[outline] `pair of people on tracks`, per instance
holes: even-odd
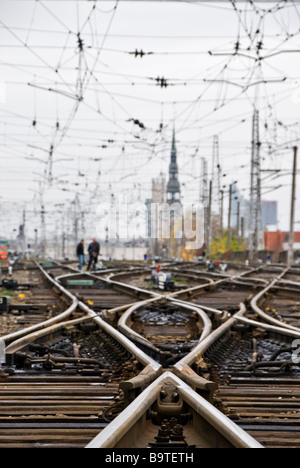
[[[89,262],[88,261],[87,271],[88,271],[92,268],[93,272],[96,268],[97,262],[98,262],[98,258],[100,251],[100,245],[95,238],[93,238],[91,243],[90,243],[88,248]],[[79,271],[83,271],[83,266],[86,265],[85,258],[84,247],[85,241],[81,240],[77,247],[77,251],[76,251],[79,262],[78,267]]]

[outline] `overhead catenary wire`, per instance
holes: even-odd
[[[88,116],[95,115],[91,122],[91,126],[98,121],[101,126],[99,132],[104,135],[107,131],[108,141],[115,134],[128,133],[141,149],[141,164],[135,168],[137,175],[146,161],[152,161],[145,152],[149,150],[153,156],[158,144],[163,144],[168,151],[168,134],[170,130],[170,126],[168,120],[168,111],[166,110],[164,114],[165,127],[159,130],[159,124],[161,120],[161,105],[172,107],[175,100],[170,96],[168,102],[166,97],[169,92],[169,86],[165,95],[160,93],[160,99],[154,99],[154,93],[152,96],[139,96],[135,91],[124,100],[126,93],[120,93],[114,90],[113,87],[124,85],[121,81],[120,84],[106,81],[102,78],[103,71],[98,70],[98,63],[93,71],[93,65],[97,60],[97,56],[88,55],[91,50],[87,48],[82,55],[81,67],[85,70],[78,80],[77,85],[78,96],[85,95],[79,107],[89,112]],[[193,160],[192,155],[195,151],[193,147],[191,155],[188,155],[188,150],[184,152],[184,147],[191,148],[190,141],[190,135],[192,135],[192,129],[200,128],[209,130],[214,124],[221,125],[219,134],[229,132],[233,129],[243,124],[247,125],[247,119],[250,113],[249,108],[245,108],[244,116],[237,122],[226,122],[226,118],[222,119],[218,118],[218,114],[223,115],[225,107],[230,109],[231,116],[235,105],[239,102],[253,104],[253,98],[249,92],[250,88],[252,75],[257,71],[254,66],[247,64],[246,57],[244,63],[239,62],[241,66],[240,71],[233,71],[237,64],[237,60],[241,61],[241,57],[235,56],[231,54],[221,65],[221,61],[215,64],[215,71],[211,77],[216,98],[211,97],[211,93],[212,87],[209,86],[201,95],[201,99],[197,99],[201,93],[197,93],[196,98],[192,96],[192,88],[198,86],[202,80],[187,77],[187,87],[189,94],[189,99],[185,101],[183,98],[181,104],[179,99],[174,106],[186,106],[186,109],[182,108],[176,114],[180,116],[178,119],[178,135],[183,135],[185,131],[186,143],[182,141],[180,148],[184,162],[182,166],[186,165]],[[105,37],[105,33],[97,31],[95,27],[97,21],[93,21],[94,14],[103,14],[99,8],[94,8],[94,1],[89,7],[89,11],[81,23],[79,28],[69,27],[68,22],[66,18],[57,20],[57,16],[52,10],[51,4],[47,3],[47,8],[51,10],[51,16],[53,19],[53,23],[58,25],[63,29],[59,33],[62,39],[60,42],[61,46],[53,48],[59,50],[59,55],[55,65],[59,70],[62,75],[62,80],[57,74],[52,75],[54,68],[48,60],[41,64],[41,77],[37,76],[32,82],[39,82],[45,70],[49,71],[48,77],[49,81],[48,87],[53,89],[50,94],[55,94],[55,102],[64,102],[72,96],[75,101],[73,110],[69,113],[70,121],[65,115],[63,119],[61,113],[62,106],[59,104],[59,110],[55,109],[55,115],[51,126],[51,119],[47,120],[42,114],[38,116],[38,124],[34,130],[36,134],[35,138],[44,140],[43,149],[48,152],[51,144],[60,141],[61,136],[63,136],[61,149],[57,146],[56,150],[58,157],[61,151],[70,156],[76,149],[85,147],[92,149],[100,148],[96,141],[93,141],[88,132],[84,136],[84,128],[81,133],[81,136],[76,135],[76,122],[80,123],[83,113],[82,111],[74,113],[74,109],[77,104],[77,98],[71,83],[67,78],[67,70],[64,66],[63,62],[70,65],[70,72],[73,70],[79,77],[79,71],[74,69],[74,59],[76,59],[75,49],[70,45],[70,41],[76,39],[79,30],[83,38],[88,36],[92,43],[96,45],[95,41]],[[263,36],[265,40],[271,35],[265,34],[256,34],[255,25],[255,20],[250,27],[243,18],[243,23],[237,22],[238,30],[237,41],[245,41],[251,38],[251,42],[252,46],[256,46],[255,42]],[[144,116],[131,111],[132,105],[129,100],[152,103],[154,107],[157,103],[159,110],[159,122],[155,125],[155,118],[153,114],[149,120],[143,118]],[[242,77],[243,67],[247,74],[240,83],[242,87],[244,82],[248,89],[242,93],[237,93],[233,96],[227,82],[227,78],[234,73],[238,74]],[[265,108],[265,116],[267,117],[270,104],[274,109],[274,113],[280,102],[280,99],[276,99],[272,105],[268,94],[272,95],[275,82],[268,85],[263,81],[259,86],[265,86],[266,96],[263,107],[261,108]],[[284,30],[289,27],[285,23],[280,21],[280,26],[274,36],[283,40],[274,45],[274,40],[268,50],[272,52],[276,47],[280,49],[284,43],[288,42]],[[252,9],[256,15],[260,15],[259,24],[262,25],[264,18],[271,14],[266,10],[262,10],[256,13],[255,5],[248,5],[242,10],[245,17],[250,14]],[[157,57],[165,55],[171,57],[179,53],[184,57],[185,51],[175,50],[170,50],[170,54],[165,50],[157,50]],[[211,136],[212,132],[207,131],[202,134],[202,148],[208,147],[207,141]],[[276,154],[280,147],[282,135],[284,129],[280,127],[279,145],[274,145],[272,154]],[[91,102],[91,91],[100,98],[97,105]],[[103,96],[110,103],[111,109],[107,112],[108,107],[103,106]],[[146,131],[134,124],[130,119],[144,124]],[[283,3],[279,2],[280,9],[272,9],[273,15],[276,11],[284,11]],[[31,20],[30,27],[31,32],[28,38],[32,39],[32,30],[37,29]],[[136,50],[129,48],[124,53],[131,60],[135,57],[130,57],[130,52]],[[30,118],[28,118],[28,126],[31,133],[32,130],[32,113]],[[26,135],[18,141],[20,145],[26,145]],[[186,86],[178,82],[179,78],[174,76],[173,79],[177,86]],[[60,131],[56,133],[56,122],[60,121]],[[112,156],[111,169],[110,174],[113,174],[114,164],[114,159]],[[131,151],[126,151],[130,162],[133,157]],[[10,135],[7,127],[3,134],[9,139]],[[108,16],[115,12],[115,8],[111,10],[104,13]],[[113,47],[106,51],[108,54],[115,54]],[[279,97],[281,92],[289,95],[291,91],[285,91],[283,88],[278,94]],[[274,56],[271,61],[266,62],[266,66],[273,65]],[[91,78],[85,88],[85,76]],[[164,159],[166,164],[168,161],[168,154],[165,152]],[[294,30],[293,35],[289,38],[294,40],[297,36]],[[234,34],[228,38],[232,38],[232,45],[235,41]],[[222,79],[219,84],[217,79],[218,73]],[[124,80],[130,80],[130,76],[124,75]],[[27,36],[28,36],[29,29],[24,28]],[[166,76],[171,85],[173,80]],[[64,94],[67,88],[66,82],[69,86],[69,90]],[[130,148],[131,142],[124,144]],[[24,47],[20,41],[18,47]],[[139,44],[136,44],[137,50],[140,50]],[[38,91],[39,98],[43,90]],[[124,167],[124,176],[126,176],[126,168]],[[30,46],[35,43],[31,39]],[[37,2],[36,9],[38,8],[40,2]],[[97,45],[101,46],[102,42],[99,41]],[[282,74],[278,69],[275,73]],[[258,85],[253,81],[253,87]],[[141,171],[140,177],[145,177]],[[51,29],[55,35],[55,28]],[[130,141],[130,137],[123,140]],[[148,57],[154,58],[155,54]],[[78,154],[78,157],[83,157],[83,155]],[[17,32],[20,29],[12,29]],[[270,93],[267,92],[270,85]],[[114,37],[114,30],[111,37]],[[26,123],[26,116],[23,122]],[[265,54],[267,49],[263,49]],[[70,49],[73,54],[69,54]],[[288,76],[288,80],[293,79]],[[209,110],[209,106],[214,107]],[[161,133],[156,133],[158,129]],[[81,139],[83,144],[79,144]],[[102,51],[106,50],[103,46]],[[265,74],[265,80],[268,78]],[[231,9],[226,7],[228,11]],[[64,128],[66,131],[62,133]],[[95,154],[95,158],[99,155]],[[283,55],[284,51],[280,54]]]

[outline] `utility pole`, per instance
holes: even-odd
[[[230,185],[229,194],[229,202],[228,219],[228,231],[227,244],[227,248],[229,249],[231,241],[231,221],[232,203],[232,192],[233,184]]]
[[[35,257],[38,257],[38,229],[36,229],[34,230],[35,234],[35,248],[34,246],[35,253]]]
[[[53,250],[54,254],[54,258],[58,259],[59,257],[59,246],[58,229],[58,223],[56,220],[55,227],[54,239],[55,245]]]
[[[46,250],[45,245],[46,247],[46,237],[45,218],[45,209],[43,203],[41,206],[41,253],[42,257],[45,257]]]
[[[26,255],[26,235],[25,231],[26,227],[26,211],[24,208],[23,213],[23,220],[22,243],[22,247],[24,258]]]
[[[212,201],[213,189],[213,185],[212,181],[210,181],[209,188],[209,197],[208,216],[208,226],[207,245],[207,259],[210,259],[211,251],[211,247],[212,227]]]
[[[78,219],[76,215],[74,223],[74,231],[75,241],[75,245],[79,244],[78,243]]]
[[[224,191],[222,190],[220,191],[221,197],[221,205],[220,222],[220,235],[221,239],[223,238],[224,222]]]
[[[40,207],[41,222],[40,239],[40,254],[42,258],[45,257],[46,249],[46,233],[45,214],[46,214],[43,199],[44,190],[41,183],[39,183],[39,187]]]
[[[241,219],[241,237],[244,241],[245,235],[245,219],[243,216]]]
[[[53,158],[54,146],[52,145],[50,147],[49,154],[49,158],[48,162],[49,162],[48,180],[49,185],[52,186],[53,178]]]
[[[222,219],[222,210],[221,187],[221,170],[220,159],[219,138],[216,134],[213,138],[213,161],[212,174],[213,190],[213,194],[212,196],[213,200],[216,200],[218,209],[219,217],[219,229],[221,233]],[[216,198],[214,195],[216,191]],[[214,189],[216,185],[216,190]]]
[[[84,240],[85,236],[85,213],[83,209],[81,212],[81,225],[82,237]]]
[[[74,231],[75,243],[76,247],[79,241],[79,225],[80,207],[80,203],[79,198],[77,193],[74,202]]]
[[[292,190],[291,205],[290,226],[289,242],[288,261],[288,265],[292,265],[294,261],[294,227],[295,215],[296,193],[296,186],[297,164],[297,159],[298,147],[294,147],[294,156],[293,169]]]
[[[250,261],[254,259],[254,255],[258,250],[262,242],[262,222],[261,199],[261,174],[260,153],[261,141],[260,143],[259,124],[259,111],[255,110],[253,117],[252,128],[252,143],[251,166],[251,178],[250,201],[249,240]]]
[[[64,231],[63,229],[62,236],[62,256],[63,260],[66,258],[65,245],[66,236]]]
[[[207,246],[208,242],[208,207],[209,203],[208,196],[208,178],[207,161],[205,158],[201,158],[201,168],[200,189],[200,204],[201,202],[204,208],[205,226],[205,243]]]
[[[237,237],[239,237],[240,233],[240,202],[238,202],[237,207]]]
[[[208,202],[208,176],[207,161],[205,158],[201,158],[201,169],[200,188],[200,204],[201,202],[204,206],[208,206],[207,200]]]

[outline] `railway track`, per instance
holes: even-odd
[[[215,332],[196,349],[198,357],[192,357],[189,363],[197,374],[204,378],[214,382],[218,385],[218,389],[214,396],[213,402],[218,408],[240,427],[264,446],[269,448],[290,447],[299,447],[300,441],[300,415],[299,411],[300,371],[299,364],[293,363],[293,341],[300,338],[299,333],[249,321],[238,314]],[[186,363],[177,363],[177,369],[182,370]]]
[[[1,380],[0,391],[0,448],[7,447],[20,448],[27,447],[83,447],[106,426],[112,416],[123,408],[122,398],[119,393],[119,383],[121,379],[137,375],[136,362],[111,343],[107,335],[86,326],[86,330],[82,327],[63,332],[40,343],[38,341],[15,353],[11,358],[12,365],[4,369],[4,375]],[[112,401],[116,406],[111,407]]]
[[[141,300],[153,297],[153,294],[149,291],[115,282],[103,277],[103,272],[97,274],[93,273],[71,273],[69,268],[58,264],[55,268],[51,268],[51,276],[59,281],[59,283],[73,295],[88,305],[92,306],[94,311],[99,312],[112,309],[125,308],[134,303]]]
[[[116,281],[131,285],[136,287],[145,289],[157,293],[164,294],[164,292],[158,289],[158,286],[154,282],[151,274],[153,270],[147,269],[142,269],[112,274],[111,278]],[[208,277],[204,275],[203,276],[196,274],[188,273],[184,273],[175,269],[171,268],[172,269],[166,268],[166,272],[172,272],[172,278],[173,286],[172,290],[167,291],[166,294],[176,291],[185,289],[189,287],[196,286],[209,283]],[[161,272],[165,271],[164,267]]]
[[[166,295],[144,286],[149,270],[132,268],[129,272],[116,271],[88,273],[78,273],[72,266],[55,263],[28,269],[28,274],[37,281],[32,287],[32,297],[52,303],[57,312],[43,315],[41,307],[34,322],[19,323],[20,329],[7,334],[3,338],[7,346],[7,361],[0,372],[0,447],[146,447],[150,448],[259,447],[299,446],[300,416],[297,407],[300,396],[300,368],[292,362],[292,341],[300,336],[294,316],[274,318],[264,310],[267,302],[271,310],[271,299],[280,309],[280,300],[288,300],[295,306],[300,290],[297,280],[300,270],[275,267],[239,270],[232,275],[193,271],[193,264],[188,272],[181,272],[182,265],[169,266],[186,288]],[[160,377],[162,366],[171,370]],[[274,323],[267,326],[264,314]],[[253,311],[261,322],[253,321]]]
[[[288,268],[284,268],[278,276],[273,279],[263,290],[252,299],[251,306],[258,316],[265,321],[281,327],[296,331],[300,331],[300,301],[299,297],[300,289],[300,283],[296,281],[291,281],[291,278],[295,279],[299,279],[299,274],[297,270]]]
[[[220,279],[211,284],[197,287],[173,294],[173,297],[179,300],[183,300],[191,303],[209,312],[211,311],[221,311],[229,314],[233,314],[239,310],[240,303],[249,302],[254,295],[256,295],[258,290],[261,290],[261,285],[256,283],[257,282],[229,279]]]
[[[2,297],[3,303],[0,312],[0,336],[11,334],[15,337],[15,332],[32,327],[32,329],[41,323],[52,319],[61,314],[66,308],[66,306],[69,302],[69,298],[62,296],[60,291],[55,287],[36,265],[29,264],[16,271],[13,278],[18,284],[17,290],[3,292],[3,296],[10,294],[6,303],[6,297]]]
[[[197,344],[200,337],[209,333],[211,329],[211,324],[206,314],[194,307],[173,302],[166,302],[162,295],[155,293],[118,281],[124,274],[113,275],[110,279],[101,277],[96,274],[83,273],[81,274],[65,273],[66,267],[58,265],[51,273],[60,283],[65,288],[72,294],[76,295],[77,299],[92,307],[95,312],[99,313],[113,325],[118,328],[144,351],[164,365],[170,365]],[[141,302],[141,298],[148,298]],[[127,272],[126,277],[131,275]]]
[[[118,322],[118,329],[148,354],[162,364],[165,368],[170,367],[179,359],[190,352],[190,350],[198,344],[198,342],[208,336],[212,329],[212,325],[211,321],[205,312],[193,306],[179,303],[175,301],[169,301],[164,298],[162,299],[154,299],[142,302],[129,308],[121,317]]]
[[[75,305],[71,319],[67,321],[60,321],[48,327],[39,323],[39,330],[27,329],[27,334],[2,337],[6,344],[6,362],[0,373],[0,447],[26,448],[31,447],[65,447],[69,448],[83,447],[126,407],[139,391],[157,377],[161,370],[160,365],[146,355],[126,338],[105,322],[92,310],[73,296],[69,292],[52,280],[54,285]],[[49,275],[41,269],[47,277]]]
[[[259,443],[233,423],[224,415],[172,373],[168,372],[163,375],[150,386],[109,426],[90,443],[86,448],[126,448],[130,447],[154,449],[167,453],[170,449],[176,449],[181,452],[190,448],[262,448]]]

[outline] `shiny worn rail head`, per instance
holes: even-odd
[[[142,351],[127,338],[103,320],[91,309],[83,303],[78,301],[74,296],[55,280],[50,276],[40,267],[52,284],[59,288],[62,294],[66,296],[72,300],[73,304],[71,312],[69,310],[63,314],[54,318],[56,319],[51,326],[47,325],[49,321],[39,324],[39,329],[33,332],[30,328],[27,335],[11,343],[6,349],[6,354],[13,354],[28,344],[33,342],[38,339],[64,328],[86,320],[91,319],[101,328],[116,340],[145,367],[139,376],[124,384],[124,389],[135,389],[143,386],[154,380],[162,371],[161,365],[147,355]],[[62,322],[62,320],[76,310],[77,306],[86,314],[84,317],[68,322]]]
[[[45,271],[43,267],[36,262],[35,264],[42,274],[49,282],[55,288],[61,293],[69,300],[71,305],[62,313],[53,318],[32,326],[23,329],[13,333],[1,337],[1,340],[6,343],[14,341],[24,336],[52,326],[63,321],[72,315],[78,306],[78,299],[67,291]]]
[[[136,356],[137,360],[143,364],[145,368],[140,375],[132,379],[128,382],[120,384],[123,390],[132,390],[143,386],[151,382],[161,373],[162,369],[161,365],[154,360],[141,350],[131,341],[121,333],[117,331],[101,318],[91,309],[87,305],[82,302],[79,302],[79,307],[91,317],[101,328],[106,330],[110,335],[115,337],[130,353]],[[84,275],[101,281],[112,286],[116,286],[134,293],[146,295],[152,298],[144,302],[155,301],[161,298],[161,295],[125,284],[116,282],[106,278],[101,278],[94,274],[85,272],[79,275],[85,274]],[[75,276],[71,274],[57,277],[56,281]],[[127,309],[128,305],[123,307]],[[124,309],[122,307],[118,309]]]
[[[258,270],[257,268],[252,268],[251,271],[247,271],[235,276],[221,275],[205,272],[205,274],[209,274],[216,278],[216,280],[211,280],[206,284],[201,285],[190,288],[170,294],[168,297],[172,297],[180,300],[180,296],[185,295],[187,294],[192,296],[192,295],[198,291],[202,291],[200,290],[205,289],[208,287],[213,287],[217,286],[222,285],[222,283],[234,283],[235,280],[240,280],[244,278],[246,274],[252,273]]]
[[[142,351],[133,343],[127,338],[97,315],[94,311],[84,304],[85,303],[79,302],[79,307],[85,312],[104,330],[114,338],[130,353],[135,356],[138,361],[145,366],[145,367],[141,374],[126,385],[121,388],[128,389],[134,389],[144,385],[154,380],[162,371],[162,366]]]
[[[194,418],[204,421],[205,426],[210,426],[211,447],[215,447],[219,443],[221,438],[230,446],[234,448],[263,448],[259,443],[240,428],[222,413],[194,391],[179,378],[170,372],[166,372],[152,384],[106,428],[91,442],[85,448],[117,448],[128,446],[128,440],[134,440],[141,431],[142,426],[141,420],[157,399],[164,387],[173,385],[176,389],[180,397],[194,411]],[[201,436],[207,441],[207,431],[202,435],[198,429],[197,434],[201,442]]]
[[[263,329],[277,334],[291,337],[296,339],[300,337],[300,331],[289,330],[284,328],[259,322],[245,318],[246,308],[244,304],[240,304],[240,310],[231,318],[214,331],[195,348],[191,352],[191,353],[174,365],[174,372],[181,378],[188,382],[193,388],[197,388],[208,391],[212,388],[214,384],[205,380],[193,371],[192,367],[199,357],[202,357],[209,348],[221,337],[235,325],[239,322],[247,324],[256,328]]]
[[[133,330],[130,325],[132,314],[141,308],[145,306],[159,301],[159,299],[155,298],[135,304],[126,311],[119,320],[118,325],[119,330],[129,338],[134,341],[138,343],[155,352],[160,352],[151,342],[141,335]],[[210,334],[212,329],[212,325],[211,321],[205,312],[199,308],[191,304],[185,303],[171,299],[170,303],[188,311],[192,312],[196,312],[203,327],[199,341],[200,342],[204,339]],[[167,301],[169,297],[163,296],[163,300]]]
[[[289,325],[278,320],[272,317],[263,311],[258,305],[258,303],[262,297],[270,291],[277,283],[281,281],[283,277],[290,269],[289,266],[282,271],[279,276],[278,276],[264,289],[252,299],[251,304],[252,309],[262,318],[266,321],[276,326],[297,332],[300,332],[300,328]]]

